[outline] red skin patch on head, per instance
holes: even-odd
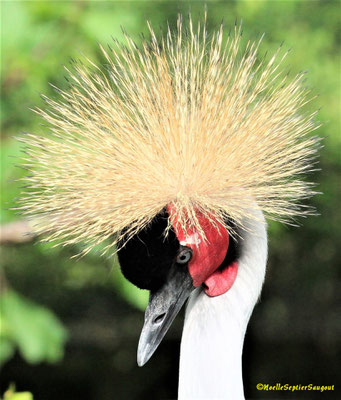
[[[210,218],[214,221],[215,225],[200,212],[196,214],[198,221],[206,236],[205,241],[198,232],[189,228],[185,234],[178,222],[177,217],[171,205],[167,207],[168,214],[173,218],[173,227],[180,244],[191,248],[193,252],[192,258],[188,265],[189,272],[193,280],[193,285],[197,287],[204,284],[206,294],[213,297],[224,293],[231,288],[237,274],[237,261],[223,270],[218,270],[225,258],[228,249],[229,241],[229,236],[226,228],[211,215]]]

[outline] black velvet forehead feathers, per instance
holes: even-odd
[[[173,230],[169,230],[167,237],[164,236],[164,232],[167,226],[169,215],[165,209],[162,213],[158,214],[146,228],[137,234],[126,243],[124,247],[119,250],[118,257],[122,272],[125,278],[141,289],[156,290],[166,281],[169,271],[176,258],[180,245]]]

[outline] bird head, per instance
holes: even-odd
[[[148,289],[150,293],[149,303],[145,313],[145,320],[138,348],[138,363],[141,367],[147,362],[157,348],[181,308],[194,289],[201,286],[208,296],[217,296],[225,293],[232,287],[237,275],[238,263],[236,259],[236,247],[234,238],[230,238],[227,229],[211,215],[209,219],[197,210],[196,214],[202,233],[190,228],[184,231],[178,222],[174,207],[170,205],[155,218],[148,227],[129,240],[123,248],[118,252],[118,256],[122,272],[126,278],[141,289]],[[172,220],[172,228],[165,237],[164,232],[168,224],[168,219]]]

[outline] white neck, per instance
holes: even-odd
[[[186,400],[203,399],[207,400],[230,399],[235,400],[244,399],[241,359],[245,332],[251,313],[260,294],[264,279],[267,256],[267,240],[265,222],[259,211],[260,222],[245,223],[248,229],[238,232],[243,239],[240,243],[241,247],[237,277],[231,289],[223,295],[212,298],[208,297],[199,287],[191,296],[187,306],[180,353],[179,390],[179,400]]]

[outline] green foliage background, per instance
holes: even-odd
[[[336,384],[338,354],[340,347],[336,300],[340,287],[338,278],[341,229],[340,194],[341,147],[340,110],[340,2],[336,1],[207,1],[208,30],[217,28],[223,17],[227,27],[242,19],[245,36],[252,39],[266,32],[261,51],[274,51],[284,39],[284,47],[293,48],[285,64],[292,74],[304,69],[308,69],[307,84],[318,97],[309,107],[321,108],[319,119],[323,125],[318,134],[324,138],[320,158],[321,169],[308,178],[318,182],[318,190],[324,193],[311,200],[321,216],[298,222],[303,225],[298,229],[273,223],[269,224],[270,252],[268,272],[261,303],[256,307],[246,338],[244,379],[248,396],[256,398],[271,398],[270,394],[256,392],[255,384],[261,382]],[[178,348],[182,322],[179,318],[158,352],[145,368],[136,369],[135,352],[147,294],[136,289],[122,278],[115,260],[100,259],[95,253],[76,261],[69,258],[77,251],[73,248],[53,248],[50,244],[35,243],[16,246],[2,246],[1,252],[2,301],[1,305],[0,360],[4,363],[2,393],[13,380],[20,390],[32,391],[35,399],[117,399],[165,398],[176,397]],[[204,13],[204,2],[148,1],[131,2],[37,1],[2,1],[1,6],[1,223],[5,224],[19,218],[11,209],[22,189],[15,180],[25,172],[16,166],[21,149],[14,137],[25,131],[38,133],[45,131],[41,121],[29,109],[43,104],[39,94],[56,97],[49,83],[65,89],[63,66],[72,58],[79,59],[84,54],[99,63],[104,63],[97,43],[110,44],[112,36],[123,41],[121,26],[139,43],[141,31],[148,37],[147,18],[155,27],[175,24],[178,12],[190,12],[196,20]],[[291,398],[289,393],[276,393],[277,397]]]

